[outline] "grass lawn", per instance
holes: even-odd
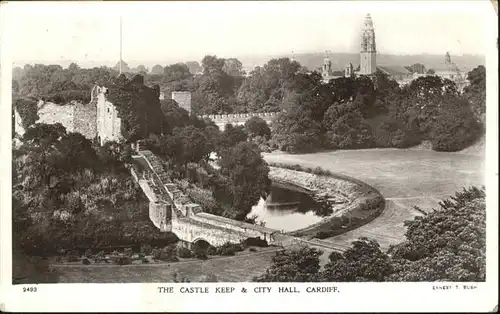
[[[296,155],[277,152],[263,155],[266,161],[300,165],[313,168],[317,166],[335,173],[343,174],[364,181],[380,191],[387,201],[385,212],[373,221],[359,228],[331,238],[325,239],[343,245],[347,245],[359,237],[364,236],[375,239],[385,248],[404,239],[404,221],[412,219],[421,213],[413,209],[414,204],[425,210],[435,207],[439,201],[453,195],[457,191],[472,185],[480,187],[484,184],[483,174],[484,160],[482,156],[457,153],[450,153],[413,149],[370,149],[368,150],[347,150]]]
[[[250,281],[255,276],[262,274],[269,266],[278,249],[273,247],[258,249],[258,252],[238,252],[237,255],[228,257],[213,257],[205,261],[197,260],[191,260],[172,263],[128,265],[123,266],[108,264],[82,265],[78,264],[66,265],[51,265],[50,268],[55,271],[58,277],[58,282],[63,283],[142,283],[165,282],[173,282],[175,273],[180,278],[185,278],[192,282],[198,282],[207,276],[214,275],[217,281],[226,282],[241,282]]]

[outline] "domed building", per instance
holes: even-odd
[[[325,57],[322,69],[323,80],[326,84],[329,80],[341,77],[354,77],[363,75],[368,76],[372,76],[378,71],[387,75],[401,85],[409,84],[413,80],[419,77],[429,75],[435,75],[445,79],[449,79],[455,83],[459,91],[469,84],[466,71],[461,71],[459,67],[451,61],[451,56],[447,51],[444,61],[440,67],[433,69],[436,73],[432,74],[424,73],[424,65],[420,65],[422,69],[410,71],[407,67],[391,65],[381,65],[377,64],[377,52],[375,31],[373,22],[370,14],[367,14],[364,21],[364,26],[361,35],[360,60],[359,65],[355,70],[351,64],[347,65],[343,71],[336,71],[332,70],[332,63],[328,57]]]
[[[449,53],[450,52],[446,52],[444,63],[439,67],[434,69],[435,73],[433,74],[444,79],[452,80],[456,85],[458,90],[463,90],[464,87],[468,85],[467,73],[460,70],[460,69],[456,64],[451,61],[451,57]]]

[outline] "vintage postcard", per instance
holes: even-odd
[[[498,301],[498,39],[496,1],[243,1],[171,1],[163,2],[2,2],[0,6],[1,113],[1,270],[0,311],[71,311],[340,312],[495,311]]]

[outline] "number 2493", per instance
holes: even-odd
[[[37,292],[37,287],[23,287],[23,292]]]

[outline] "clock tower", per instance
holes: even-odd
[[[364,27],[361,36],[360,64],[360,69],[359,74],[364,75],[373,75],[376,71],[376,48],[375,33],[372,20],[370,14],[367,14],[364,21]]]

